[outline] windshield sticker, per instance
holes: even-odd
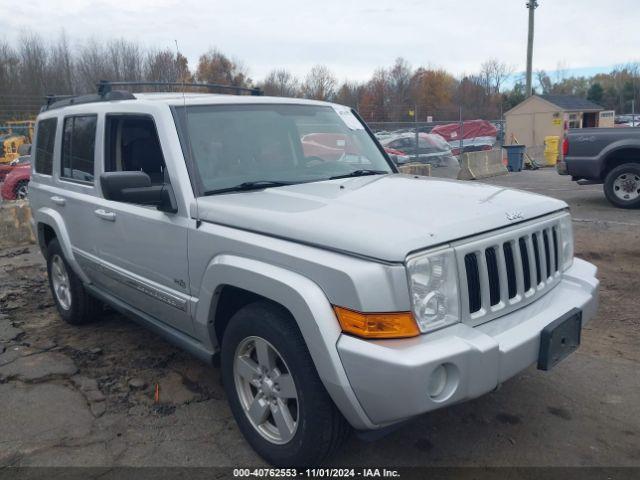
[[[364,127],[358,119],[356,118],[348,107],[338,106],[333,106],[335,111],[340,117],[344,122],[349,129],[354,130],[364,130]]]

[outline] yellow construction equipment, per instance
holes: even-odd
[[[0,133],[0,164],[4,164],[9,163],[20,156],[19,150],[20,146],[31,143],[34,131],[35,121],[29,120],[24,121],[10,121],[5,123],[6,129]]]

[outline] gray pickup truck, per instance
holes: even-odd
[[[640,208],[640,128],[587,128],[589,129],[570,130],[564,140],[562,148],[564,159],[557,164],[558,172],[563,175],[571,175],[573,180],[583,183],[603,183],[605,196],[614,205],[621,208]]]
[[[351,428],[362,431],[381,430],[415,416],[486,394],[533,363],[547,371],[579,346],[581,329],[597,313],[597,267],[573,256],[572,220],[564,201],[483,184],[399,174],[369,129],[349,107],[309,100],[258,96],[161,93],[134,94],[114,91],[52,103],[38,116],[30,197],[35,232],[47,262],[51,291],[61,318],[74,325],[97,319],[104,303],[132,317],[208,363],[219,357],[225,391],[240,430],[259,454],[275,465],[314,465],[339,449]]]

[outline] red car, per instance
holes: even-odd
[[[16,159],[9,163],[0,164],[0,182],[3,182],[8,173],[12,171],[15,167],[22,164],[26,164],[30,163],[31,159],[30,155],[25,155]]]
[[[30,180],[31,171],[31,167],[30,163],[25,163],[14,166],[12,169],[6,176],[0,188],[0,196],[5,200],[13,200],[26,198],[28,193],[28,184]]]

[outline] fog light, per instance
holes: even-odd
[[[428,394],[432,399],[441,396],[446,386],[447,382],[447,371],[444,365],[439,365],[431,374],[428,385]]]

